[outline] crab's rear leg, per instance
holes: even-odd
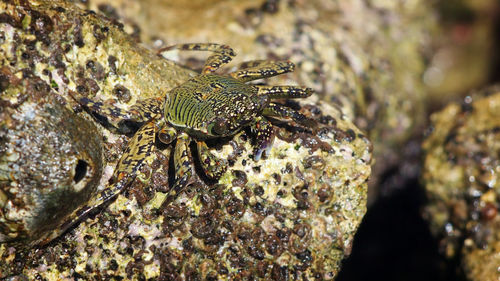
[[[203,168],[205,175],[212,179],[219,179],[224,173],[227,169],[227,162],[225,159],[221,159],[211,153],[209,149],[204,141],[197,141],[197,147],[198,153],[202,168]]]
[[[151,157],[151,152],[154,145],[155,138],[155,134],[162,125],[157,123],[164,121],[153,120],[142,126],[130,140],[115,170],[114,175],[116,179],[115,183],[108,186],[96,196],[85,206],[76,211],[77,221],[84,217],[89,212],[112,199],[116,196],[127,186],[133,181],[142,165],[147,159]]]
[[[286,61],[272,61],[265,64],[257,63],[256,66],[244,69],[238,70],[234,72],[230,73],[230,76],[240,81],[245,82],[258,79],[270,77],[293,71],[295,66],[292,62]]]
[[[169,50],[177,49],[181,50],[200,51],[210,51],[215,53],[209,57],[205,63],[202,72],[204,74],[213,72],[219,68],[224,64],[227,64],[236,55],[233,49],[226,45],[217,44],[213,43],[192,43],[188,44],[181,44],[165,47],[159,50],[158,53],[162,53]]]
[[[273,127],[271,123],[264,117],[261,116],[256,118],[254,122],[251,126],[251,130],[256,136],[256,142],[254,150],[254,160],[256,161],[260,160],[263,152],[265,151],[268,156],[273,141],[275,136]]]
[[[107,121],[117,128],[121,128],[121,121],[127,120],[140,123],[148,121],[159,116],[161,113],[163,98],[152,98],[138,101],[132,106],[128,110],[124,110],[115,106],[98,101],[94,101],[76,92],[71,92],[70,95],[80,104],[101,116],[106,117]]]

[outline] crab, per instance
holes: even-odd
[[[312,94],[313,90],[305,87],[287,86],[271,86],[255,85],[245,83],[253,80],[270,77],[293,71],[295,65],[288,61],[276,61],[256,60],[242,63],[239,69],[226,75],[221,75],[212,73],[231,60],[236,54],[229,46],[210,43],[182,44],[159,49],[159,54],[172,49],[203,51],[209,51],[213,53],[204,64],[200,75],[193,77],[186,82],[171,90],[165,97],[146,99],[138,102],[127,111],[102,102],[94,101],[86,97],[73,93],[73,98],[88,110],[109,118],[110,122],[116,125],[120,122],[126,120],[143,124],[129,142],[115,170],[115,183],[104,189],[92,205],[99,205],[117,195],[136,176],[144,161],[152,152],[156,137],[163,143],[168,144],[175,142],[174,155],[175,179],[173,187],[169,190],[169,198],[176,196],[189,183],[194,173],[189,146],[192,141],[196,142],[198,157],[204,173],[209,179],[218,180],[227,170],[227,161],[216,157],[210,150],[205,141],[211,139],[233,136],[248,125],[255,136],[254,160],[259,162],[263,153],[271,147],[274,135],[273,126],[266,117],[272,117],[280,119],[292,119],[297,123],[306,127],[314,127],[314,122],[298,112],[273,101],[275,99],[306,98]],[[80,212],[80,214],[86,213],[89,209]]]

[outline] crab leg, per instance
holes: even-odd
[[[258,91],[257,95],[263,95],[267,96],[271,99],[288,98],[305,98],[310,96],[314,91],[310,88],[305,87],[285,86],[258,86]]]
[[[270,62],[262,65],[260,63],[256,66],[245,69],[238,70],[229,74],[232,76],[232,77],[240,81],[245,82],[258,79],[270,77],[293,71],[295,66],[292,62],[286,61],[278,61],[274,62]]]
[[[177,141],[174,152],[175,182],[163,204],[167,204],[171,202],[188,184],[190,184],[193,179],[193,170],[191,165],[192,161],[192,158],[189,152],[189,143],[192,141],[188,134],[184,132],[180,132],[177,137]]]
[[[76,92],[70,92],[70,95],[80,104],[88,108],[92,111],[108,119],[106,120],[118,129],[120,127],[119,123],[125,120],[129,120],[135,122],[146,122],[160,115],[161,113],[163,98],[153,98],[142,100],[131,106],[129,110],[124,110],[115,106],[94,101]]]
[[[257,67],[263,65],[268,64],[271,62],[268,60],[250,60],[252,61],[247,61],[243,62],[237,66],[237,69],[240,70]]]
[[[212,43],[192,43],[190,44],[181,44],[165,47],[160,49],[157,53],[162,53],[166,51],[176,49],[193,51],[210,51],[215,53],[207,59],[201,73],[205,74],[213,72],[218,69],[221,65],[226,64],[236,55],[234,51],[229,46],[225,45],[218,44]]]
[[[116,178],[116,182],[106,187],[103,191],[85,206],[75,212],[78,217],[76,221],[84,217],[88,213],[97,207],[112,199],[134,180],[138,170],[140,169],[145,160],[149,158],[154,144],[155,137],[155,133],[158,127],[155,120],[147,123],[141,127],[129,142],[117,166],[114,174]]]
[[[161,120],[154,120],[147,123],[141,127],[131,139],[128,144],[116,168],[115,173],[119,180],[126,175],[131,175],[138,171],[145,159],[149,157],[151,153],[153,146],[155,142],[155,134],[157,131],[159,126],[155,123],[164,122]]]
[[[198,153],[202,168],[203,168],[205,175],[212,179],[219,179],[223,175],[227,168],[227,161],[224,159],[220,159],[211,153],[209,149],[204,141],[197,141],[197,147]]]
[[[260,160],[263,152],[266,151],[266,155],[268,155],[274,139],[274,132],[272,124],[264,117],[257,117],[251,127],[251,131],[256,135],[256,144],[254,150],[254,160],[256,161]]]
[[[316,127],[316,123],[308,118],[302,114],[292,109],[282,105],[274,103],[269,103],[269,105],[265,108],[264,109],[262,114],[266,116],[270,116],[282,118],[290,118],[294,121],[302,125],[307,127],[312,128]]]

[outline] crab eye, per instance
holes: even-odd
[[[227,119],[222,117],[219,117],[215,119],[214,122],[212,129],[212,133],[218,135],[224,135],[228,130],[228,124]]]

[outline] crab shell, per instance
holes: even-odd
[[[101,138],[94,124],[78,116],[62,104],[57,98],[57,94],[51,92],[48,85],[36,78],[22,80],[22,85],[15,86],[10,85],[0,97],[0,242],[19,242],[25,244],[35,244],[47,242],[63,232],[67,226],[71,225],[72,213],[79,207],[86,203],[96,190],[102,173],[103,161]]]
[[[233,78],[210,74],[204,74],[192,78],[188,81],[178,87],[173,89],[171,95],[167,95],[164,105],[164,117],[171,124],[179,128],[200,139],[204,139],[229,136],[233,135],[246,125],[255,119],[269,102],[268,96],[257,96],[258,88],[252,85],[246,84]],[[213,127],[217,125],[224,126],[224,132],[219,132]]]

